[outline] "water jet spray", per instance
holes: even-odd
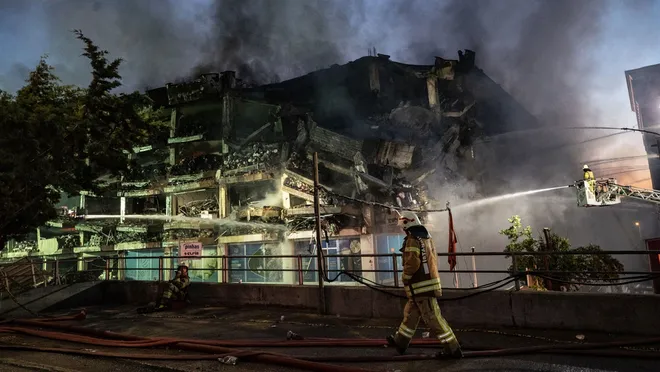
[[[472,208],[479,207],[509,199],[519,197],[525,196],[567,188],[575,186],[573,185],[567,185],[565,186],[561,186],[539,189],[520,192],[512,193],[496,196],[474,201],[456,206],[452,209],[459,209],[471,207]]]

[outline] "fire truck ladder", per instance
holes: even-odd
[[[608,181],[601,184],[599,181],[599,185],[605,186],[604,191],[598,192],[598,200],[606,200],[610,199],[612,195],[617,195],[621,197],[627,197],[650,202],[660,204],[660,191],[640,188],[631,186],[624,186]]]

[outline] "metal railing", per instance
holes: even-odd
[[[186,257],[178,256],[130,257],[112,252],[107,255],[92,257],[64,259],[55,257],[31,258],[32,264],[42,268],[41,272],[31,274],[49,277],[43,285],[62,284],[80,281],[103,280],[144,280],[165,281],[172,278],[179,263],[183,261],[188,264],[191,280],[195,282],[273,284],[317,285],[319,271],[316,263],[317,255],[230,255]],[[401,288],[400,276],[402,272],[400,253],[387,254],[376,254],[324,255],[325,276],[342,284],[358,284],[363,282],[356,278],[362,278],[374,284]],[[461,268],[451,271],[447,269],[438,270],[439,273],[462,274],[496,274],[515,279],[515,289],[519,289],[525,275],[535,277],[561,281],[561,275],[582,274],[586,271],[541,270],[517,267],[520,257],[541,256],[588,255],[658,256],[659,253],[644,251],[622,251],[570,252],[458,252],[454,254],[457,258],[465,256],[484,257],[507,257],[510,261],[512,270],[470,269]],[[622,281],[633,275],[641,276],[640,281],[654,281],[660,289],[660,272],[640,271],[603,271],[593,270],[585,273],[597,275],[618,275]],[[438,267],[446,267],[447,253],[438,253]],[[1,287],[10,289],[16,278],[9,277]],[[603,277],[601,281],[617,285],[612,279]],[[250,260],[262,261],[250,267]],[[273,267],[266,267],[270,262]]]

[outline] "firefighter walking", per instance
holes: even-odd
[[[172,300],[184,300],[187,292],[187,289],[190,283],[190,279],[188,275],[188,267],[182,263],[177,269],[175,278],[170,280],[156,308],[159,309],[163,309],[169,307]]]
[[[407,211],[401,213],[399,220],[406,234],[401,252],[403,253],[403,282],[408,301],[404,309],[403,320],[395,334],[387,337],[387,343],[401,354],[405,353],[417,329],[419,323],[422,319],[432,334],[443,344],[443,350],[436,356],[460,358],[463,356],[460,345],[453,331],[441,314],[437,299],[441,294],[441,284],[437,266],[437,254],[430,235],[415,213]]]

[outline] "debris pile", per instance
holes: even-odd
[[[222,162],[222,156],[217,154],[205,154],[184,159],[180,162],[170,168],[170,175],[187,175],[207,171],[220,169]]]
[[[249,144],[234,152],[231,152],[225,156],[223,163],[223,168],[227,170],[231,170],[261,164],[268,165],[272,165],[275,161],[279,160],[279,145],[275,144],[253,143],[254,144]]]
[[[135,163],[129,168],[129,172],[126,173],[123,178],[124,183],[131,182],[139,181],[150,182],[154,180],[159,180],[166,176],[168,171],[168,166],[164,163],[158,163],[149,165],[145,165],[141,166]],[[129,184],[121,186],[125,187],[133,187],[137,188],[136,186]]]
[[[79,236],[75,235],[66,235],[57,237],[58,249],[63,252],[69,253],[73,252],[73,248],[74,248],[80,245],[80,240]]]
[[[215,214],[217,215],[219,211],[219,207],[217,198],[211,198],[213,199],[195,200],[187,203],[179,207],[178,215],[188,217],[200,217],[203,211],[209,212],[211,214]]]
[[[314,191],[314,187],[305,182],[300,181],[292,177],[286,177],[283,183],[283,185],[287,187],[301,192],[306,194],[313,195]]]
[[[175,131],[175,137],[187,137],[206,133],[208,127],[208,123],[202,120],[202,118],[196,117],[185,117],[181,118]]]
[[[165,87],[168,105],[178,105],[201,100],[207,98],[218,98],[223,89],[223,85],[230,85],[235,85],[235,79],[227,79],[231,77],[226,74],[231,72],[225,72],[223,77],[225,84],[219,73],[215,73],[203,74],[198,78],[194,80],[175,84],[167,84]]]
[[[125,231],[117,232],[113,235],[113,240],[115,244],[121,243],[132,242],[142,242],[155,241],[153,240],[149,240],[149,235],[143,232]]]
[[[324,215],[321,221],[321,226],[322,230],[326,236],[332,236],[338,234],[341,229],[347,227],[346,223],[341,221],[341,217],[336,215]],[[315,217],[295,217],[286,219],[287,228],[291,231],[307,231],[315,229]]]
[[[235,211],[235,215],[237,220],[256,221],[270,223],[278,223],[283,221],[283,208],[279,207],[271,206],[265,206],[261,207],[249,205],[249,206],[238,208]]]
[[[308,198],[313,197],[314,191],[314,187],[306,182],[304,182],[296,178],[292,177],[286,177],[283,182],[283,186],[284,186],[292,190],[298,191],[306,195]],[[346,201],[341,198],[333,197],[333,195],[327,192],[323,188],[319,190],[319,195],[320,203],[326,205],[344,205]]]
[[[23,241],[17,241],[14,243],[12,251],[17,252],[27,252],[36,251],[38,245],[36,240],[25,240]]]
[[[168,241],[174,241],[184,239],[202,238],[200,239],[209,238],[215,238],[216,234],[213,229],[186,229],[183,228],[179,229],[169,229],[163,232],[163,240]]]
[[[312,159],[307,156],[307,152],[295,151],[290,156],[286,168],[291,170],[301,175],[310,179],[313,179],[313,171],[314,167]]]

